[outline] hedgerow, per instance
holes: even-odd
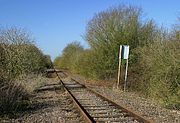
[[[25,88],[19,81],[18,83],[18,79],[22,78],[23,74],[25,78],[28,74],[36,74],[41,73],[47,68],[48,64],[47,57],[35,46],[34,41],[29,34],[25,30],[17,28],[1,28],[0,33],[0,86],[0,114],[16,112],[14,111],[18,110],[24,99],[28,100],[28,97],[29,93]]]
[[[174,29],[169,33],[163,28],[159,28],[153,20],[144,19],[142,16],[142,10],[139,8],[131,6],[119,6],[108,9],[97,14],[91,19],[87,25],[86,33],[84,37],[90,47],[89,49],[84,49],[81,47],[79,47],[79,43],[74,43],[67,45],[67,46],[60,57],[56,59],[56,65],[60,67],[66,68],[72,71],[93,79],[109,79],[114,78],[115,80],[117,76],[119,45],[129,45],[130,47],[129,69],[128,76],[128,87],[129,89],[142,92],[145,95],[158,101],[164,105],[176,108],[179,108],[180,102],[180,89],[179,77],[180,59],[180,43],[179,45],[180,39],[180,30],[179,26],[175,25]],[[74,49],[79,49],[77,53],[73,48],[71,49],[70,47],[77,47]],[[124,85],[122,80],[120,86]],[[124,68],[124,60],[123,62],[122,68]]]

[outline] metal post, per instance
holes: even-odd
[[[121,56],[122,52],[121,54],[122,50],[122,45],[120,45],[119,54],[119,62],[118,73],[118,77],[117,88],[119,88],[120,78],[121,65]]]
[[[125,77],[124,88],[124,92],[126,89],[127,79],[128,67],[128,58],[126,61],[126,66]]]

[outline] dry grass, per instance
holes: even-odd
[[[41,86],[43,86],[47,80],[48,79],[42,76],[44,75],[38,74],[40,75],[34,74],[31,74],[27,75],[23,75],[20,77],[22,78],[16,81],[20,81],[18,82],[22,84],[20,85],[24,85],[23,86],[28,92],[29,93],[33,93],[33,91]]]
[[[1,82],[0,91],[0,112],[1,116],[3,114],[14,114],[14,112],[15,112],[23,105],[21,105],[23,101],[24,100],[28,100],[28,95],[29,95],[28,93],[23,86],[19,83],[17,83],[12,81],[10,82]]]
[[[0,115],[5,114],[13,114],[17,112],[18,111],[23,109],[24,105],[28,104],[28,100],[29,96],[33,91],[33,90],[39,86],[43,83],[42,77],[37,75],[30,75],[28,74],[36,73],[41,73],[45,70],[48,65],[49,67],[50,59],[47,55],[46,57],[36,45],[35,47],[34,41],[31,37],[25,30],[16,28],[12,28],[2,29],[0,27]],[[29,75],[28,76],[23,74],[27,74]]]
[[[46,79],[47,78],[42,77],[42,75],[36,75],[32,74],[32,75],[21,76],[21,78],[13,81],[1,81],[0,86],[0,115],[4,115],[5,114],[9,115],[9,114],[13,115],[20,111],[24,110],[25,107],[29,105],[29,98],[31,94],[32,94],[35,89],[41,86],[45,83]]]

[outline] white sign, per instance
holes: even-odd
[[[123,59],[128,59],[129,53],[129,45],[123,45],[123,52],[122,53]]]

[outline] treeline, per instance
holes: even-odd
[[[162,104],[166,106],[170,106],[174,108],[180,108],[180,41],[180,27],[178,22],[171,30],[171,32],[166,31],[166,29],[158,26],[153,20],[144,19],[142,16],[142,10],[139,8],[131,6],[119,6],[108,9],[97,14],[91,19],[87,25],[85,36],[85,39],[91,48],[85,49],[78,42],[74,42],[69,44],[65,47],[61,56],[56,58],[54,62],[55,66],[61,68],[68,69],[73,72],[78,73],[87,77],[95,79],[107,79],[116,78],[117,74],[118,62],[119,45],[130,45],[130,51],[128,79],[128,85],[129,89],[141,92],[147,96],[159,101]]]
[[[8,113],[12,113],[21,108],[22,103],[24,100],[28,100],[29,94],[29,93],[23,85],[23,83],[20,83],[19,80],[25,78],[29,74],[39,74],[43,72],[47,68],[51,67],[50,61],[50,57],[46,55],[44,55],[34,43],[36,43],[34,41],[29,34],[25,30],[18,28],[0,28],[0,115]]]

